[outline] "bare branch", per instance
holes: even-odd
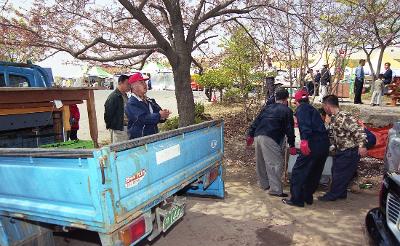
[[[203,44],[207,43],[209,39],[211,39],[219,36],[217,35],[213,35],[209,36],[203,39],[196,43],[197,44],[193,46],[192,51],[196,50],[197,48]]]

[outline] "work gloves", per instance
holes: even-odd
[[[297,151],[295,147],[290,147],[289,150],[289,154],[292,155],[296,155],[297,153]]]
[[[254,137],[248,136],[246,140],[246,144],[247,146],[251,146],[254,142]]]
[[[301,140],[300,145],[300,149],[301,153],[305,156],[308,156],[311,152],[310,148],[309,147],[308,141],[306,140]]]

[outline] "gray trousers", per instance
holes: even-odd
[[[127,130],[127,126],[124,126],[124,130],[123,131],[117,130],[109,129],[111,136],[111,142],[113,143],[117,143],[127,141],[129,140],[129,138]]]
[[[281,178],[283,170],[284,162],[284,155],[282,147],[279,145],[272,139],[266,136],[257,136],[255,139],[256,163],[256,171],[259,179],[259,183],[262,189],[270,188],[269,193],[272,194],[283,194],[283,187]]]

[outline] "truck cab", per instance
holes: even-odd
[[[0,107],[0,136],[0,147],[18,148],[23,147],[38,147],[38,145],[51,143],[55,141],[54,134],[52,116],[52,112],[43,112],[31,111],[27,105],[21,105],[19,96],[8,101],[7,104]],[[24,63],[16,63],[0,61],[0,90],[10,90],[18,87],[22,89],[31,87],[42,88],[47,88],[52,87],[53,81],[52,73],[50,68],[44,68],[34,65],[30,62]]]
[[[0,87],[51,87],[53,82],[53,78],[51,73],[51,69],[47,69],[33,64],[29,62],[25,63],[0,62]]]

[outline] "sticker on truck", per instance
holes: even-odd
[[[146,174],[146,171],[147,170],[143,169],[142,170],[138,172],[131,176],[125,178],[125,188],[131,188],[139,184],[142,179],[143,179]]]
[[[178,144],[173,146],[172,146],[163,150],[156,152],[156,159],[157,165],[159,165],[167,161],[177,157],[180,156],[180,145]]]

